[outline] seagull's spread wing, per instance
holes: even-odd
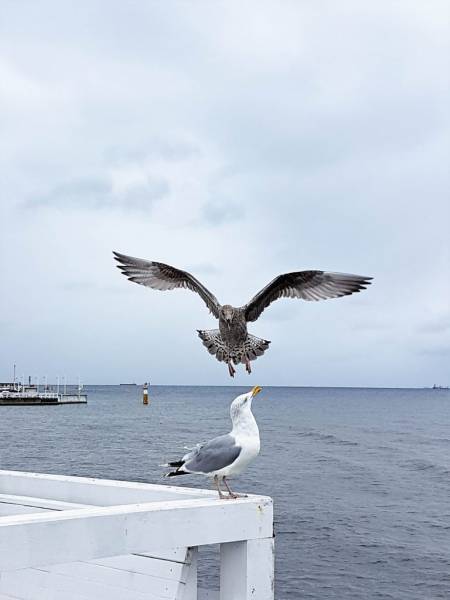
[[[232,464],[239,455],[241,451],[241,447],[236,444],[235,438],[232,435],[228,434],[213,439],[203,445],[199,446],[189,453],[183,458],[185,470],[192,473],[212,473]]]
[[[217,319],[219,316],[220,304],[215,296],[202,284],[193,276],[187,272],[163,263],[155,262],[128,256],[115,252],[113,252],[115,260],[119,263],[118,267],[129,280],[148,287],[159,290],[171,290],[177,288],[187,288],[200,295],[210,311]]]
[[[279,275],[258,293],[252,299],[244,308],[245,317],[247,321],[255,321],[268,306],[276,300],[283,297],[290,298],[299,298],[309,301],[314,301],[339,297],[352,294],[366,288],[370,283],[372,278],[349,274],[310,270]]]

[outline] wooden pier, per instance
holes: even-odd
[[[82,386],[79,384],[75,390],[70,391],[73,386],[64,385],[61,392],[58,384],[55,390],[45,386],[43,390],[37,385],[18,383],[14,382],[8,383],[0,383],[0,406],[42,406],[72,404],[87,404],[87,394],[82,393]]]
[[[235,500],[219,500],[215,492],[207,490],[85,478],[7,471],[0,471],[0,600],[274,600],[273,573],[274,565],[272,499],[255,495]],[[220,590],[199,590],[197,578],[198,546],[220,544]]]

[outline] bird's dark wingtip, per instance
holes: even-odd
[[[126,260],[127,258],[127,256],[116,251],[112,251],[113,253],[114,259],[120,262],[122,262]]]
[[[178,471],[173,471],[168,473],[163,476],[165,477],[169,477],[169,478],[186,474],[185,472],[177,470]]]

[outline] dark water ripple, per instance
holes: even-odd
[[[277,599],[350,600],[426,600],[450,599],[450,396],[449,391],[280,388],[266,388],[254,403],[263,440],[260,458],[234,483],[237,489],[272,495],[275,503]],[[228,425],[228,405],[240,388],[152,387],[150,407],[142,407],[139,388],[96,386],[88,389],[89,405],[32,408],[2,407],[0,411],[0,468],[102,477],[161,483],[159,464],[178,455],[184,447],[223,432]],[[217,579],[217,550],[203,553],[201,575],[209,584]],[[202,485],[206,482],[188,476],[179,484]]]

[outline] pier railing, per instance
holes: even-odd
[[[62,600],[115,600],[138,600],[162,598],[181,600],[216,598],[223,600],[273,600],[273,520],[272,501],[269,497],[251,496],[234,500],[219,500],[214,491],[169,486],[7,471],[0,471],[0,597],[42,600],[58,597]],[[220,544],[220,589],[216,595],[208,590],[203,597],[197,584],[197,547],[211,544]]]
[[[17,392],[5,391],[0,393],[0,398],[14,398],[20,395],[20,397],[33,399],[37,398],[44,399],[58,399],[60,395],[55,392]]]

